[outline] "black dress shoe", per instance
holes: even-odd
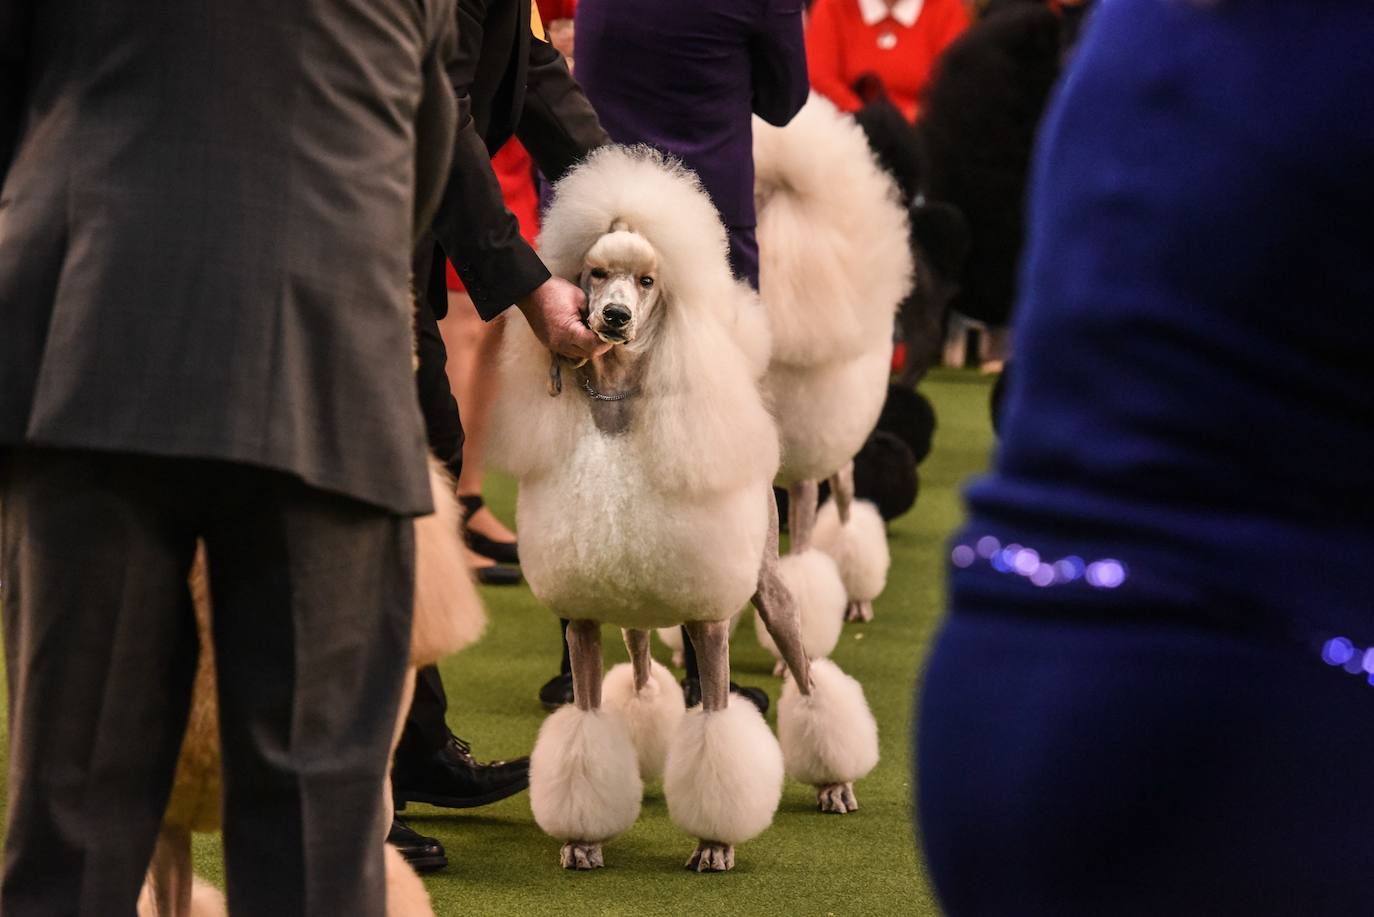
[[[763,690],[755,687],[741,686],[732,681],[729,685],[729,691],[749,701],[759,710],[760,714],[766,716],[769,706],[769,698]],[[698,706],[701,702],[701,691],[699,679],[687,678],[681,682],[685,704],[688,708]]]
[[[507,542],[497,541],[479,533],[473,531],[464,526],[463,535],[466,544],[473,552],[502,564],[519,565],[518,542]],[[470,518],[485,506],[484,499],[479,495],[461,495],[457,498],[465,510],[464,519]]]
[[[411,801],[452,808],[470,808],[489,804],[506,798],[529,787],[528,756],[510,761],[499,760],[483,764],[472,758],[469,745],[451,734],[448,741],[438,752],[423,756],[398,756],[393,769],[393,793],[398,811]]]
[[[493,565],[472,568],[476,579],[480,584],[492,586],[506,586],[519,585],[522,581],[521,571],[516,567],[498,563]]]
[[[573,697],[572,672],[564,672],[551,678],[539,690],[539,703],[543,704],[545,710],[556,710],[566,704],[572,704]]]
[[[418,872],[428,872],[447,867],[446,853],[442,845],[437,839],[421,835],[412,829],[399,818],[394,817],[386,841],[396,847],[409,864]]]

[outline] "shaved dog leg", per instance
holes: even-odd
[[[789,490],[789,533],[791,541],[789,553],[798,554],[809,548],[816,516],[819,486],[815,480],[806,480],[793,485]]]
[[[575,705],[583,710],[597,710],[600,706],[603,669],[600,624],[594,621],[578,620],[569,623],[567,631],[573,680]]]
[[[729,703],[729,621],[695,622],[685,625],[697,653],[702,691],[703,717],[721,716]],[[702,836],[686,864],[686,868],[698,872],[718,872],[732,869],[735,861],[733,844]],[[748,701],[740,700],[742,704],[748,706]]]
[[[703,709],[707,712],[725,709],[728,703],[729,687],[729,621],[716,621],[712,622],[692,622],[685,625],[698,657]]]
[[[634,678],[634,685],[636,692],[642,690],[649,681],[651,665],[650,644],[650,633],[646,630],[625,629],[622,634],[633,666]]]
[[[603,669],[600,626],[597,621],[575,620],[568,624],[566,632],[573,678],[574,698],[577,708],[584,711],[594,711],[600,708]],[[564,844],[560,853],[560,862],[563,868],[582,870],[600,868],[604,865],[601,843],[592,841],[570,840]]]
[[[830,481],[832,493],[834,497],[841,526],[849,522],[850,507],[854,497],[854,465],[852,459],[831,477]]]
[[[765,627],[776,645],[802,694],[810,694],[809,662],[802,644],[799,609],[795,600],[778,573],[779,524],[776,503],[770,491],[767,497],[769,508],[769,530],[756,592],[752,599],[753,605],[762,618]]]

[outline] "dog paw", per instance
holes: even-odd
[[[850,622],[869,622],[874,618],[872,601],[850,601],[847,607],[845,615],[845,621]]]
[[[818,806],[821,812],[836,814],[844,814],[858,810],[858,804],[853,789],[853,784],[848,782],[827,785],[819,788],[818,793]]]
[[[733,845],[701,840],[686,864],[686,868],[698,872],[722,872],[731,870],[734,865],[734,850]]]
[[[604,867],[602,848],[599,843],[580,842],[570,841],[563,846],[560,856],[560,861],[563,869],[590,870]]]

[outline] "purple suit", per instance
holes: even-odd
[[[808,89],[800,0],[581,0],[576,15],[576,76],[612,138],[619,143],[646,143],[676,156],[699,175],[729,231],[731,262],[736,274],[757,286],[758,260],[754,232],[755,223],[751,115],[755,113],[772,124],[785,125],[807,99]]]

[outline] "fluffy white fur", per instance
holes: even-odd
[[[879,755],[877,726],[859,682],[842,671],[832,660],[814,660],[811,666],[812,694],[803,697],[790,677],[785,684],[778,707],[778,734],[788,775],[801,782],[817,786],[856,781],[867,775],[878,762]]]
[[[198,876],[193,876],[190,907],[187,917],[228,917],[227,905],[224,894],[208,882]],[[136,908],[137,917],[167,917],[158,914],[151,888],[147,883],[141,889]]]
[[[830,556],[813,548],[798,554],[791,554],[780,558],[779,574],[798,604],[803,646],[808,657],[814,659],[826,657],[834,650],[843,628],[847,597],[838,569]],[[755,614],[755,629],[759,642],[776,658],[780,658],[780,653],[764,626],[761,617]]]
[[[637,818],[643,793],[638,758],[627,726],[619,714],[608,710],[585,711],[568,704],[551,713],[542,724],[530,760],[530,803],[537,824],[550,836],[566,841],[604,842],[627,830]]]
[[[828,477],[856,453],[875,424],[885,396],[895,312],[914,282],[906,214],[894,182],[879,166],[858,123],[816,94],[784,129],[755,120],[754,135],[761,290],[772,328],[773,350],[766,386],[783,438],[783,466],[778,480],[785,484]]]
[[[754,378],[761,379],[768,369],[772,352],[772,335],[768,314],[757,292],[744,282],[737,282],[738,302],[731,331],[733,338],[743,351],[752,369]]]
[[[484,610],[471,580],[460,536],[461,512],[456,500],[453,482],[438,462],[431,458],[429,466],[430,483],[435,512],[415,521],[416,579],[412,632],[411,661],[418,666],[428,665],[475,642],[480,636],[485,624]]]
[[[868,501],[856,500],[851,503],[849,521],[844,526],[840,524],[837,508],[833,500],[829,500],[819,510],[813,534],[813,545],[834,559],[849,599],[856,601],[871,601],[877,598],[885,588],[890,561],[885,525],[875,505]]]
[[[430,899],[422,881],[397,848],[387,843],[385,851],[386,899],[386,917],[435,917]]]
[[[684,642],[681,627],[663,627],[656,629],[657,636],[672,651],[672,662],[675,667],[681,668],[684,664]]]
[[[816,93],[785,128],[754,119],[755,176],[762,297],[772,317],[774,362],[809,365],[856,357],[883,336],[891,338],[893,315],[911,287],[913,275],[907,217],[894,181],[878,164],[858,123]]]
[[[666,667],[655,661],[651,663],[650,678],[642,690],[635,692],[633,666],[629,663],[622,663],[613,667],[605,676],[602,689],[602,705],[604,709],[615,712],[623,717],[638,757],[640,777],[645,780],[657,779],[663,774],[669,743],[686,708],[681,688]]]
[[[778,422],[782,444],[782,462],[777,481],[785,486],[804,480],[824,480],[853,458],[876,425],[886,396],[892,345],[888,339],[856,358],[805,367],[773,362],[762,384]]]
[[[508,320],[501,364],[501,393],[493,414],[492,459],[520,479],[517,513],[523,571],[537,597],[562,617],[600,620],[630,627],[666,626],[688,620],[722,620],[740,609],[754,592],[767,526],[765,494],[779,464],[777,430],[756,385],[757,355],[745,351],[763,333],[743,309],[750,302],[730,275],[720,221],[693,174],[648,148],[605,147],[560,181],[541,233],[544,259],[560,277],[578,278],[586,251],[614,225],[642,235],[657,253],[659,300],[652,323],[626,347],[648,354],[629,430],[612,438],[597,431],[588,399],[571,384],[560,397],[548,396],[549,356],[519,314]]]
[[[755,706],[746,701],[732,696],[728,708],[707,713],[701,707],[691,708],[683,718],[670,744],[664,779],[664,791],[671,820],[689,834],[704,840],[737,845],[758,835],[770,825],[782,794],[783,762],[780,746]]]

